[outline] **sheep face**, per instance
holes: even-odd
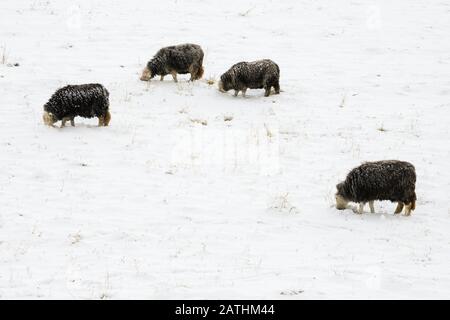
[[[51,126],[53,127],[55,122],[59,121],[58,120],[55,115],[46,111],[44,111],[43,116],[43,120],[45,125]]]
[[[231,83],[230,83],[226,81],[220,80],[218,83],[218,85],[219,91],[224,93],[232,89],[232,87]]]
[[[347,208],[347,205],[350,201],[347,199],[342,195],[343,193],[342,188],[343,190],[343,183],[341,182],[336,186],[337,190],[337,193],[335,194],[336,204],[336,208],[339,210],[343,210]]]
[[[148,81],[154,77],[154,76],[151,71],[148,67],[145,67],[140,78],[141,81]]]
[[[226,92],[223,87],[223,82],[220,80],[218,83],[218,88],[220,92]]]
[[[343,197],[337,194],[335,195],[336,203],[336,208],[339,210],[343,210],[347,208],[347,205],[349,201],[347,200]]]

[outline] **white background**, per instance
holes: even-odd
[[[266,1],[46,1],[0,1],[0,75],[0,298],[83,298],[102,299],[137,298],[295,298],[450,298],[449,122],[450,118],[450,4],[444,1]],[[335,186],[350,169],[364,161],[399,158],[414,163],[417,173],[417,207],[410,217],[394,215],[395,203],[376,202],[376,214],[355,215],[351,210],[339,211],[333,207]],[[65,85],[100,82],[110,90],[112,119],[109,128],[96,128],[96,119],[76,118],[77,127],[49,128],[42,123],[42,107],[56,89]],[[205,80],[217,80],[233,63],[270,57],[280,65],[282,94],[264,98],[262,90],[249,90],[246,98],[221,93]],[[179,77],[180,82],[154,80],[149,83],[138,81],[142,68],[160,47],[187,42],[199,43],[204,49],[204,79],[188,84],[189,75]],[[265,146],[276,153],[265,154]]]

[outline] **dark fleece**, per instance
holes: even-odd
[[[58,89],[44,106],[44,110],[54,115],[56,119],[60,120],[66,117],[72,117],[79,116],[87,118],[98,117],[104,116],[107,112],[109,108],[109,93],[103,85],[99,84],[85,84],[81,85],[69,85],[62,88]]]
[[[350,171],[345,180],[337,185],[337,194],[352,202],[367,202],[375,200],[389,200],[393,202],[402,202],[406,204],[416,201],[415,187],[416,175],[414,166],[408,162],[393,160],[384,160],[386,161],[368,162],[364,163]]]
[[[159,50],[153,58],[147,63],[147,68],[150,70],[152,78],[156,75],[166,75],[174,71],[179,74],[185,74],[190,73],[190,66],[194,71],[199,70],[202,66],[204,54],[200,46],[195,44],[182,44],[180,45],[165,47]]]
[[[279,84],[280,70],[278,65],[274,61],[267,59],[250,62],[241,62],[237,63],[221,76],[221,80],[223,85],[223,89],[227,91],[231,89],[238,90],[243,90],[248,88],[253,89],[260,89],[262,88],[269,89],[273,86],[278,93],[280,89]]]

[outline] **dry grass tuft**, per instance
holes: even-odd
[[[299,211],[296,207],[291,204],[288,198],[289,194],[288,192],[286,193],[281,195],[275,198],[274,203],[270,208],[280,212],[295,213],[293,214],[299,213]]]
[[[0,63],[4,65],[6,64],[8,59],[6,49],[6,47],[3,47],[3,49],[0,61],[2,62]]]
[[[273,134],[269,127],[268,128],[267,124],[264,123],[264,126],[266,130],[266,134],[268,138],[272,138],[273,136]]]
[[[212,85],[216,84],[214,83],[216,82],[214,77],[210,76],[206,81],[207,84],[211,86]]]
[[[244,17],[248,16],[250,12],[254,9],[255,9],[255,7],[251,7],[253,8],[250,8],[244,12],[240,12],[239,15],[243,17]]]
[[[191,119],[189,120],[193,123],[197,123],[201,124],[205,126],[207,125],[207,120],[199,119]]]
[[[77,232],[77,233],[69,235],[70,241],[72,245],[76,244],[76,243],[80,242],[80,241],[82,238],[81,234],[79,233],[81,232]]]

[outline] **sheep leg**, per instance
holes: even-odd
[[[362,202],[360,203],[359,204],[359,208],[357,213],[360,214],[362,214],[364,209],[365,204],[366,203]]]
[[[194,81],[200,79],[199,73],[196,69],[196,71],[190,73],[191,75],[191,77],[189,81],[193,82]]]
[[[235,90],[234,94],[235,98],[238,94],[239,92],[239,90]]]
[[[278,82],[273,86],[276,94],[279,94],[280,92],[280,86]]]
[[[160,76],[160,81],[163,81],[165,76],[163,75]]]
[[[105,115],[101,116],[98,117],[99,121],[98,126],[108,126],[109,122],[110,122],[111,116],[108,110]]]
[[[203,74],[203,70],[202,66],[193,65],[195,66],[191,66],[189,72],[191,75],[191,77],[189,81],[193,81],[197,80],[201,78]]]
[[[71,118],[65,117],[61,120],[61,128],[65,127],[65,123],[69,120],[71,120]]]
[[[107,111],[104,117],[103,125],[106,126],[108,126],[110,122],[111,118],[111,115],[109,111]]]
[[[189,68],[189,72],[191,76],[189,81],[192,82],[197,79],[197,68],[195,66],[192,66]]]
[[[75,127],[73,126],[75,126],[74,118],[73,116],[70,120],[71,124],[71,126]]]
[[[244,89],[240,91],[242,91],[242,96],[245,97],[246,95],[247,88]]]
[[[201,79],[203,75],[204,71],[203,67],[201,65],[197,68],[196,73],[196,79]]]
[[[374,206],[374,201],[369,201],[369,205],[371,213],[375,213]]]
[[[412,207],[412,203],[408,203],[410,204],[406,204],[405,207],[405,214],[406,216],[410,216]]]
[[[264,96],[267,97],[270,95],[271,86],[267,87],[265,87],[265,92]]]
[[[397,207],[394,213],[394,214],[398,214],[402,212],[404,205],[402,202],[398,202]]]
[[[188,69],[188,74],[189,72],[190,76],[189,82],[193,82],[195,79],[195,73],[196,75],[195,69],[193,65],[191,65]]]
[[[177,78],[177,74],[174,70],[173,72],[171,72],[174,82],[178,82]]]

